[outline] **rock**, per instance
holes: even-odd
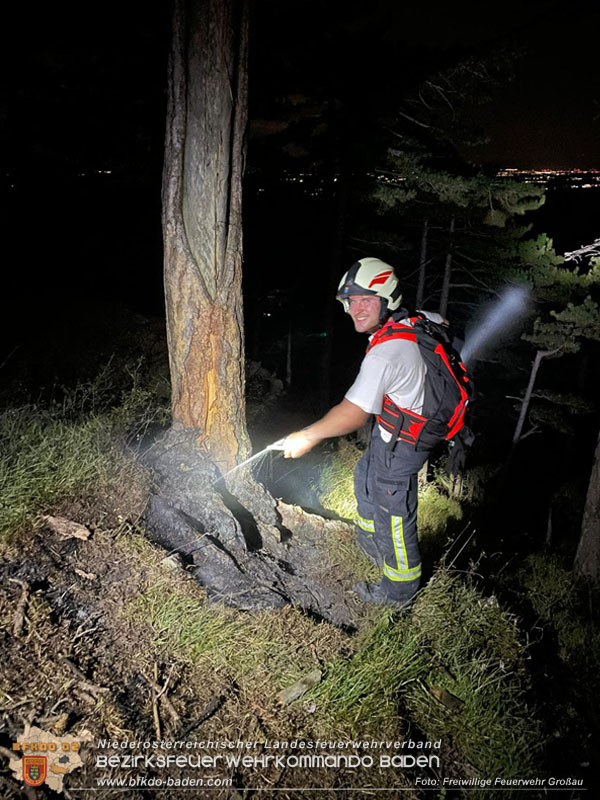
[[[163,558],[161,562],[161,567],[173,572],[182,571],[184,568],[184,563],[182,558],[179,554],[175,553]]]

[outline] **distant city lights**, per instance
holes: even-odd
[[[546,168],[542,169],[527,169],[507,167],[499,170],[496,174],[497,178],[506,179],[546,186],[550,189],[558,188],[579,189],[589,189],[600,188],[600,170],[596,169],[567,168],[557,169]],[[323,196],[334,190],[333,185],[338,183],[340,176],[336,174],[328,176],[324,176],[317,172],[295,172],[284,171],[278,180],[285,184],[301,184],[297,187],[301,193],[313,197]],[[392,186],[400,186],[407,181],[404,176],[393,172],[376,171],[366,173],[368,177],[381,184]],[[256,192],[262,193],[265,191],[264,187],[259,187]]]
[[[526,169],[514,167],[504,167],[495,174],[497,178],[542,185],[551,189],[600,189],[600,169],[563,168],[559,169],[544,168],[540,169]],[[335,173],[327,175],[315,171],[295,172],[285,170],[275,178],[275,183],[298,185],[298,192],[311,197],[325,196],[339,190],[340,175]],[[408,180],[403,175],[389,171],[378,171],[366,172],[367,177],[380,184],[400,187]],[[121,174],[110,169],[93,169],[76,173],[77,177],[89,179],[98,176],[117,176]],[[16,176],[10,173],[5,173],[5,186],[14,190],[19,185]],[[268,192],[275,184],[266,182],[254,188],[257,194]]]
[[[505,178],[552,187],[559,186],[576,189],[600,188],[600,170],[596,169],[565,168],[561,169],[534,169],[504,168],[497,173],[498,177]]]

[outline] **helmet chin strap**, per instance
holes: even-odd
[[[380,297],[380,305],[379,322],[381,327],[385,322],[391,315],[388,309],[388,304],[386,299]]]

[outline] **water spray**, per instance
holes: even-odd
[[[465,344],[461,351],[462,362],[468,366],[483,350],[489,342],[516,325],[526,312],[530,303],[531,295],[530,289],[525,286],[513,286],[504,290],[496,301],[484,309],[478,321],[473,328],[467,335]]]
[[[222,480],[233,472],[250,463],[262,457],[265,457],[268,453],[273,451],[282,452],[285,450],[285,444],[286,437],[284,437],[271,444],[234,467],[222,475],[213,482],[213,485]]]

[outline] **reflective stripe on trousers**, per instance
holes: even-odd
[[[421,566],[420,562],[414,567],[410,568],[403,532],[403,517],[391,515],[391,529],[395,555],[395,567],[391,566],[384,560],[383,575],[392,581],[403,581],[405,582],[417,580],[421,577]]]
[[[365,519],[358,515],[357,521],[357,525],[363,530],[369,532],[374,532],[375,528],[374,521],[372,520]]]

